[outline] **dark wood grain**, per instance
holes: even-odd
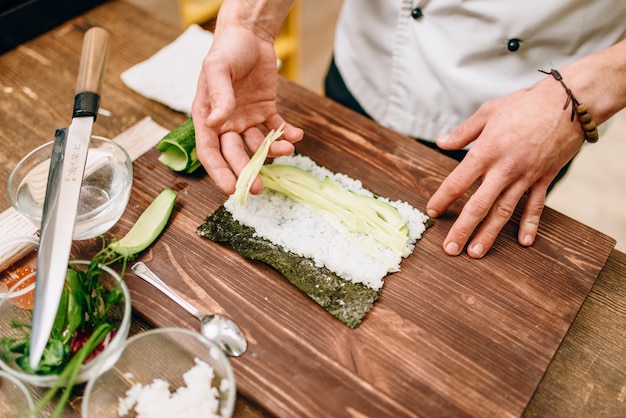
[[[357,330],[350,330],[332,318],[270,268],[244,259],[230,249],[198,237],[193,233],[205,215],[216,209],[226,197],[205,176],[175,177],[155,160],[159,155],[153,150],[136,161],[136,207],[145,206],[146,198],[166,186],[180,190],[179,204],[167,231],[143,259],[176,288],[209,311],[217,311],[232,316],[245,330],[251,342],[248,354],[233,361],[241,392],[278,416],[315,416],[321,413],[339,417],[355,413],[396,416],[439,416],[444,414],[482,416],[518,416],[523,411],[613,247],[615,241],[548,209],[537,244],[528,250],[519,246],[515,240],[516,221],[511,222],[487,258],[477,261],[464,256],[452,258],[443,254],[440,243],[454,218],[454,211],[436,222],[403,265],[401,272],[388,277],[380,299]],[[283,80],[280,85],[280,108],[289,121],[305,128],[306,136],[297,149],[331,169],[361,179],[365,186],[392,199],[404,199],[420,209],[455,162]],[[177,324],[193,327],[197,324],[142,283],[128,277],[136,308],[158,326]],[[132,213],[121,222],[132,224]]]
[[[359,328],[350,331],[265,265],[243,259],[233,251],[194,235],[195,227],[226,198],[205,175],[183,177],[172,174],[157,162],[154,149],[135,163],[135,185],[127,211],[112,233],[123,235],[150,200],[165,186],[180,191],[173,219],[160,240],[140,258],[191,301],[206,310],[228,314],[239,322],[249,339],[250,349],[243,357],[232,360],[240,393],[235,416],[435,416],[518,416],[524,413],[528,416],[619,416],[624,407],[626,356],[626,255],[612,250],[615,241],[550,209],[546,210],[536,245],[523,249],[515,241],[518,215],[506,228],[485,260],[445,256],[440,245],[462,203],[436,222],[398,273],[388,278],[379,301]],[[0,178],[5,183],[8,171],[25,151],[50,139],[55,128],[68,124],[82,39],[87,28],[99,24],[111,32],[111,50],[101,105],[112,116],[99,116],[94,133],[114,137],[148,115],[170,130],[186,117],[135,94],[121,83],[120,73],[172,41],[181,31],[122,1],[111,1],[0,57],[0,137],[3,147]],[[280,109],[289,121],[305,128],[306,138],[297,148],[328,167],[363,180],[365,186],[393,199],[403,199],[423,210],[426,200],[456,163],[282,79],[279,92]],[[141,331],[139,316],[146,318],[145,326],[178,325],[196,329],[198,322],[148,286],[127,274],[136,311],[135,330]],[[3,195],[0,207],[9,207]]]

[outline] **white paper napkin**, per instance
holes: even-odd
[[[195,24],[188,27],[178,38],[146,60],[133,66],[121,74],[121,79],[129,88],[150,99],[161,103],[177,111],[191,115],[191,106],[195,93],[203,59],[210,48],[213,40],[213,34]]]

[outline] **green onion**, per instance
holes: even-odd
[[[107,243],[103,236],[103,248],[94,256],[85,272],[69,268],[66,275],[66,281],[50,338],[37,369],[30,369],[29,354],[30,325],[15,322],[10,325],[16,328],[23,328],[25,332],[22,341],[9,337],[0,338],[0,344],[6,362],[11,360],[11,355],[15,356],[14,360],[24,371],[44,375],[58,374],[58,379],[37,404],[31,416],[37,416],[61,389],[65,386],[52,416],[57,417],[61,415],[70,395],[82,366],[88,357],[108,334],[120,325],[109,321],[107,313],[118,304],[122,296],[120,288],[107,289],[99,282],[102,266],[122,262],[122,270],[120,277],[124,276],[126,262],[151,245],[167,224],[174,207],[177,193],[170,189],[164,189],[142,214],[125,237],[118,241]],[[77,333],[88,329],[94,331],[84,343],[72,356],[70,344]]]
[[[66,385],[58,402],[52,416],[54,418],[60,417],[64,408],[68,401],[75,382],[82,365],[86,359],[98,346],[105,337],[114,329],[113,325],[106,323],[102,323],[96,328],[93,333],[81,348],[75,354],[66,365],[63,369],[53,387],[50,388],[39,401],[31,415],[35,418],[42,410],[53,398],[63,385]]]

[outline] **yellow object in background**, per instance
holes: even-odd
[[[178,4],[179,14],[182,27],[185,29],[190,25],[195,23],[198,24],[203,24],[216,17],[222,2],[222,0],[177,0]]]
[[[280,61],[279,73],[293,81],[298,82],[300,73],[301,61],[301,43],[300,10],[299,1],[296,1],[286,19],[276,40],[274,45],[277,56]],[[201,25],[216,17],[223,0],[178,0],[179,15],[182,27],[186,28],[193,23]]]

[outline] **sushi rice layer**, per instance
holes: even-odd
[[[321,180],[328,176],[345,189],[358,193],[375,197],[396,207],[408,223],[408,236],[406,250],[402,256],[362,234],[354,234],[355,238],[369,241],[380,248],[379,256],[374,257],[364,251],[350,239],[338,231],[319,214],[305,206],[281,194],[266,190],[258,195],[249,195],[245,206],[234,204],[231,196],[223,205],[232,215],[234,219],[256,231],[256,235],[279,245],[285,250],[314,261],[316,267],[325,267],[344,279],[356,283],[361,283],[376,291],[382,289],[384,278],[390,273],[399,271],[402,258],[411,254],[416,243],[421,237],[426,228],[427,216],[404,201],[390,201],[384,197],[376,196],[370,191],[363,188],[361,182],[340,173],[334,173],[326,168],[318,165],[308,157],[301,155],[276,158],[272,163],[296,166],[309,172]]]

